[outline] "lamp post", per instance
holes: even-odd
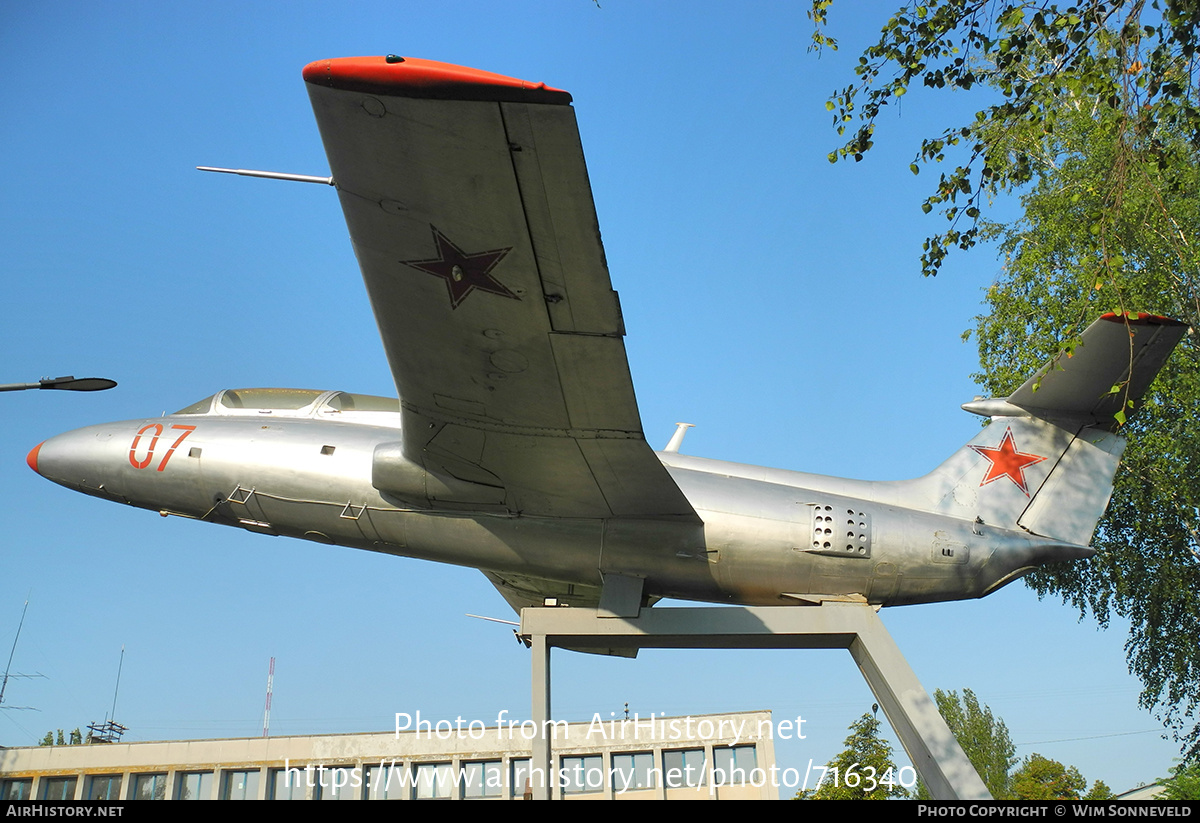
[[[36,389],[45,389],[79,391],[99,391],[113,388],[118,384],[111,379],[91,377],[87,378],[76,378],[72,375],[54,378],[44,378],[35,383],[0,384],[0,392]]]

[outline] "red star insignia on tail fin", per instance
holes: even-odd
[[[991,465],[980,484],[982,486],[1002,477],[1008,477],[1027,497],[1029,494],[1024,474],[1026,467],[1042,462],[1047,458],[1029,453],[1023,453],[1017,450],[1010,428],[1003,437],[998,447],[972,446],[970,448],[990,461]]]

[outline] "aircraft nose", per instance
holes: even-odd
[[[142,419],[135,419],[80,428],[53,436],[34,447],[25,458],[31,469],[51,482],[88,495],[157,510],[165,509],[176,512],[207,511],[212,504],[200,485],[198,460],[187,461],[188,447],[172,460],[184,438],[195,430],[196,426]]]
[[[97,486],[103,483],[109,484],[116,479],[113,472],[119,472],[121,454],[114,439],[112,426],[94,426],[67,432],[48,438],[33,448],[26,457],[26,463],[36,473],[53,482],[82,491],[84,486]]]
[[[80,444],[81,438],[73,431],[50,437],[37,445],[27,454],[26,463],[32,470],[43,477],[61,484],[75,473],[73,456],[81,453]]]
[[[26,460],[28,466],[36,473],[41,474],[38,468],[38,455],[41,448],[45,441],[44,441],[33,448],[28,454]]]

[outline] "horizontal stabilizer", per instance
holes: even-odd
[[[1175,346],[1188,329],[1187,324],[1170,318],[1145,314],[1110,314],[1104,315],[1088,327],[1073,350],[1060,353],[1006,399],[1008,403],[1041,418],[1067,418],[1112,430],[1133,411]]]

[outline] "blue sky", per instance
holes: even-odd
[[[264,385],[395,393],[334,194],[329,188],[201,174],[196,164],[326,174],[327,165],[299,70],[313,59],[391,52],[472,66],[564,88],[573,94],[614,286],[621,293],[630,361],[647,435],[660,448],[680,419],[694,424],[685,453],[845,476],[890,479],[922,475],[974,434],[978,421],[957,407],[975,394],[976,350],[961,340],[1000,264],[986,248],[953,259],[937,280],[919,277],[920,241],[939,224],[918,207],[932,174],[907,171],[919,139],[981,104],[966,95],[909,93],[902,109],[884,112],[873,152],[862,164],[828,164],[836,139],[823,101],[849,78],[858,53],[891,10],[888,3],[845,3],[830,18],[843,51],[810,54],[803,4],[628,2],[436,3],[37,3],[0,11],[0,46],[7,57],[0,129],[6,160],[0,205],[8,320],[0,326],[7,383],[71,373],[114,377],[121,387],[95,396],[37,392],[0,395],[0,636],[6,652],[27,594],[32,601],[13,670],[47,675],[11,683],[5,702],[41,711],[0,711],[0,745],[32,745],[50,728],[83,726],[108,712],[121,645],[127,649],[116,715],[134,740],[259,734],[268,658],[276,657],[273,734],[387,729],[395,712],[491,721],[501,709],[528,717],[529,658],[504,627],[464,617],[467,612],[511,618],[510,610],[479,572],[170,519],[73,494],[29,472],[23,456],[41,440],[76,426],[170,412],[222,388]],[[928,690],[971,688],[1007,722],[1022,757],[1036,750],[1121,790],[1166,774],[1176,750],[1136,700],[1141,686],[1125,672],[1123,625],[1104,630],[1016,584],[982,601],[886,610],[882,617]],[[575,720],[619,710],[679,714],[762,708],[806,720],[807,739],[778,747],[781,765],[824,763],[839,750],[848,726],[874,701],[846,652],[649,651],[635,662],[555,653],[555,717]]]

